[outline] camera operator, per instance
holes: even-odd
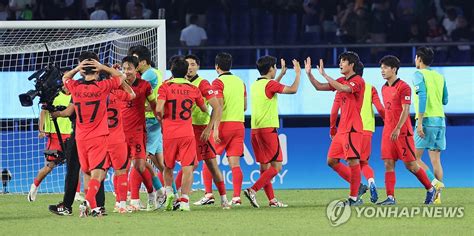
[[[47,140],[46,150],[54,150],[63,151],[59,141],[59,139],[49,111],[43,106],[39,119],[39,133],[38,137],[41,138],[47,137],[48,141]],[[37,193],[40,184],[47,175],[58,165],[64,161],[62,158],[51,155],[46,156],[45,166],[39,171],[30,188],[28,195],[28,201],[32,202],[36,200]],[[60,133],[63,140],[66,140],[70,138],[72,131],[72,124],[69,118],[59,117],[57,121]],[[65,92],[63,87],[52,103],[55,109],[58,107],[66,107],[70,104],[71,96]],[[80,191],[80,185],[78,183],[75,197],[77,198],[82,197],[79,195]]]

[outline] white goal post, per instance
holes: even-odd
[[[38,138],[37,120],[39,115],[38,99],[35,99],[33,107],[22,107],[18,99],[18,95],[34,88],[34,82],[26,79],[32,74],[50,63],[50,57],[46,54],[45,42],[48,47],[54,62],[62,68],[76,66],[79,54],[84,51],[93,51],[97,53],[101,62],[111,65],[120,62],[131,46],[140,45],[148,46],[152,54],[152,62],[164,75],[166,67],[166,29],[165,20],[109,20],[105,21],[1,21],[0,26],[0,81],[2,85],[0,96],[2,103],[0,107],[0,172],[5,169],[11,172],[12,178],[7,184],[7,191],[14,193],[26,193],[38,172],[44,165],[44,157],[43,153],[46,140]],[[56,168],[43,180],[38,192],[47,193],[63,192],[65,167]],[[106,190],[112,190],[111,180],[106,183]]]

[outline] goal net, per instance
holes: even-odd
[[[28,77],[38,70],[45,67],[51,60],[44,45],[46,43],[51,53],[52,60],[61,67],[73,67],[77,65],[77,59],[82,51],[95,51],[99,56],[100,62],[111,65],[120,62],[132,45],[145,45],[152,51],[152,60],[160,70],[164,71],[166,63],[165,20],[141,20],[123,21],[69,21],[1,22],[0,27],[0,81],[2,85],[0,96],[2,103],[0,107],[0,171],[4,172],[9,171],[11,175],[11,181],[1,181],[7,184],[6,190],[12,193],[27,193],[38,172],[45,164],[44,151],[46,140],[38,138],[38,119],[40,112],[40,108],[37,97],[32,107],[22,107],[19,100],[18,95],[34,88],[34,81],[28,81]],[[43,193],[49,193],[64,192],[65,164],[54,169],[41,183],[38,192]],[[113,191],[110,171],[106,180],[106,190]],[[7,176],[2,174],[3,180],[7,180]]]

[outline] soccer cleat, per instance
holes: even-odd
[[[234,206],[241,206],[242,203],[240,197],[233,197],[231,201],[231,204]]]
[[[99,210],[102,216],[107,216],[108,214],[106,211],[105,207],[101,206],[100,208],[99,206]]]
[[[85,201],[85,198],[78,192],[76,192],[74,200],[77,201],[81,202]]]
[[[157,209],[157,207],[155,205],[155,199],[149,199],[147,203],[146,210],[144,211],[153,211]]]
[[[213,196],[212,196],[208,198],[208,197],[205,196],[198,201],[194,203],[193,204],[193,205],[200,206],[206,205],[210,205],[215,203],[215,200]]]
[[[156,205],[156,209],[160,209],[163,208],[164,205],[166,200],[166,193],[161,194],[161,195],[157,193],[156,195],[156,199],[155,203]]]
[[[120,206],[118,202],[115,202],[113,213],[118,213]]]
[[[95,217],[100,217],[104,216],[105,208],[101,207],[97,207],[90,211],[90,216]]]
[[[396,200],[394,198],[388,197],[387,198],[387,199],[381,202],[375,204],[380,205],[396,205]]]
[[[168,196],[167,194],[166,200],[164,206],[165,204],[165,211],[172,211],[173,209],[174,197],[175,199],[174,194],[169,194]]]
[[[358,199],[362,199],[360,198],[366,193],[368,189],[367,185],[365,185],[361,183],[358,190]]]
[[[437,188],[433,187],[431,189],[427,191],[425,200],[424,204],[427,204],[428,205],[433,203],[436,195],[437,193],[436,189]]]
[[[370,200],[372,203],[376,203],[378,199],[378,194],[375,183],[371,183],[369,186],[370,192],[370,196],[371,194]]]
[[[117,213],[122,214],[129,213],[133,212],[131,210],[126,207],[125,208],[121,207],[117,209]]]
[[[360,198],[356,199],[358,200],[354,200],[350,198],[349,198],[346,203],[347,204],[350,206],[359,206],[363,205],[363,200]]]
[[[434,186],[437,192],[436,196],[435,194],[434,204],[441,204],[441,194],[442,188],[443,190],[445,186],[442,182],[438,181],[434,184]]]
[[[31,184],[30,189],[28,195],[28,201],[31,202],[35,201],[36,199],[38,188],[35,184]]]
[[[79,209],[79,217],[81,218],[88,217],[90,213],[90,209],[89,205],[87,201],[84,201],[84,202],[80,204]]]
[[[245,190],[244,189],[244,193],[245,195],[248,199],[253,207],[258,208],[259,208],[259,206],[256,199],[256,193],[253,189],[249,188]]]
[[[180,209],[180,205],[181,203],[179,199],[179,198],[175,200],[173,204],[173,211],[176,211]]]
[[[180,202],[179,210],[182,211],[190,211],[190,207],[189,202]]]
[[[63,202],[58,203],[60,204],[54,205],[49,205],[49,211],[57,215],[66,216],[71,216],[72,214],[72,208],[71,208],[64,206]]]
[[[222,209],[227,210],[231,209],[231,204],[227,201],[225,201],[221,203],[221,205]]]
[[[269,206],[273,208],[284,208],[288,207],[288,205],[281,202],[276,199],[271,200],[273,201],[269,201]]]

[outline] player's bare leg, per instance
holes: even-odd
[[[224,180],[224,178],[215,158],[211,159],[204,160],[205,164],[210,172],[213,178],[214,182],[218,189],[221,200],[221,206],[225,209],[229,209],[230,205],[227,198]]]
[[[173,169],[169,168],[165,166],[163,174],[165,187],[166,192],[166,196],[165,209],[167,211],[172,211],[173,209],[173,205],[175,197],[173,193],[172,185],[173,179]]]
[[[282,163],[278,161],[273,161],[273,162],[265,164],[261,164],[262,167],[264,171],[263,172],[259,178],[254,184],[252,187],[245,190],[244,191],[245,196],[248,198],[252,206],[259,208],[259,204],[257,203],[256,196],[256,192],[267,185],[271,185],[271,180],[281,171],[282,167]],[[277,207],[287,207],[283,205],[285,204],[279,203],[282,205]],[[275,200],[276,202],[276,199],[272,199],[270,200]]]
[[[429,155],[433,169],[435,177],[436,178],[432,181],[433,187],[434,185],[437,191],[437,196],[436,194],[434,203],[436,204],[440,204],[441,202],[441,192],[444,187],[445,187],[443,183],[443,169],[441,164],[440,155],[441,154],[440,150],[429,150]]]
[[[40,184],[44,179],[54,168],[56,166],[54,162],[47,161],[44,167],[38,172],[37,176],[34,180],[34,182],[35,183],[31,184],[29,192],[27,198],[29,202],[35,201],[36,199],[38,189]]]
[[[189,203],[189,194],[191,193],[191,189],[193,180],[193,175],[194,165],[190,165],[192,166],[186,166],[182,167],[183,174],[182,176],[182,180],[181,193],[182,193],[180,201],[180,210],[183,211],[188,211],[190,210]]]
[[[229,158],[228,156],[229,165],[231,169],[232,173],[233,191],[234,189],[232,201],[232,205],[241,205],[241,201],[240,196],[242,185],[243,180],[243,176],[242,171],[240,165],[240,157],[238,156],[230,156]]]
[[[435,175],[433,173],[428,166],[427,164],[422,161],[422,157],[424,152],[424,149],[416,149],[415,153],[416,157],[416,162],[417,160],[418,165],[424,169],[431,183],[437,190],[437,194],[435,197],[435,202],[437,203],[441,203],[439,198],[441,189],[444,188],[444,183],[443,185],[442,181],[437,178],[438,176],[442,178],[443,177],[441,163],[439,162],[438,170],[438,175],[436,175],[435,167],[433,161],[434,158],[436,163],[436,159],[440,160],[439,159],[439,157],[431,157],[433,151],[429,151],[429,155],[432,160],[431,162],[433,166],[433,171],[435,171]],[[441,168],[441,176],[439,172]]]

